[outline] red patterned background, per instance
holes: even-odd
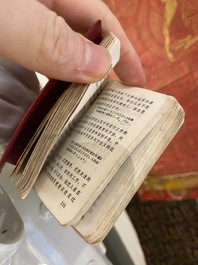
[[[182,128],[156,164],[153,168],[150,174],[153,178],[149,177],[139,190],[139,194],[142,199],[175,199],[198,197],[198,92],[198,1],[192,0],[146,0],[142,1],[138,0],[111,0],[107,2],[110,8],[118,18],[139,55],[146,74],[146,88],[169,94],[175,96],[183,107],[186,113],[185,123]],[[194,181],[189,181],[187,185],[185,180],[189,174]],[[157,180],[158,188],[153,185]],[[168,183],[171,185],[163,185]]]

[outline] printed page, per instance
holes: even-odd
[[[119,83],[113,82],[105,88],[68,137],[61,142],[55,153],[52,153],[47,164],[44,167],[36,183],[35,187],[42,200],[59,221],[62,225],[67,224],[76,223],[90,207],[127,158],[148,133],[156,124],[160,119],[169,106],[168,96],[138,88],[131,88],[125,87]]]
[[[89,243],[93,244],[101,241],[108,233],[119,216],[126,207],[138,189],[153,166],[167,146],[173,138],[183,123],[184,117],[184,113],[180,105],[171,96],[172,106],[169,111],[167,111],[156,125],[146,136],[122,165],[112,180],[107,186],[80,221],[74,227],[77,232]]]

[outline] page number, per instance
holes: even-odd
[[[66,207],[66,204],[63,200],[60,204],[61,207],[64,208]]]

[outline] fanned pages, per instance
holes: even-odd
[[[86,101],[92,96],[93,92],[97,91],[100,87],[104,80],[100,80],[102,81],[89,85],[85,84],[72,84],[69,86],[58,100],[55,105],[51,112],[43,130],[41,135],[39,130],[37,130],[36,135],[33,139],[33,141],[25,151],[22,156],[18,162],[16,167],[11,177],[14,178],[22,167],[23,171],[17,185],[22,197],[24,197],[29,193],[33,186],[47,157],[54,145],[57,141],[65,127],[67,128],[74,115],[76,115],[81,110],[78,106],[81,100],[86,104]],[[112,57],[112,67],[116,64],[119,59],[120,51],[120,44],[117,38],[111,33],[109,33],[106,38],[104,38],[100,45],[108,49]],[[31,151],[31,156],[27,161],[26,157],[29,156],[29,151]],[[33,152],[31,148],[34,143],[35,144]],[[36,136],[39,134],[39,138]],[[23,164],[25,161],[25,165]]]
[[[58,99],[37,130],[18,161],[14,171],[11,177],[19,176],[17,187],[23,199],[33,187],[42,201],[62,226],[72,226],[88,243],[93,244],[103,240],[131,199],[153,166],[180,128],[184,119],[184,111],[176,99],[170,96],[141,88],[125,86],[119,82],[105,79],[97,83],[88,85],[82,84],[71,84]],[[120,42],[111,32],[100,44],[108,49],[112,57],[112,68],[118,62],[120,53]]]

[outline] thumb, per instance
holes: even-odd
[[[84,82],[86,83],[95,82],[104,77],[110,67],[111,62],[109,53],[104,48],[94,44],[79,34],[73,31],[66,23],[64,19],[37,1],[33,0],[18,0],[14,1],[10,0],[1,0],[0,21],[1,42],[0,43],[0,54],[31,70],[39,72],[51,78],[67,81],[76,82]]]

